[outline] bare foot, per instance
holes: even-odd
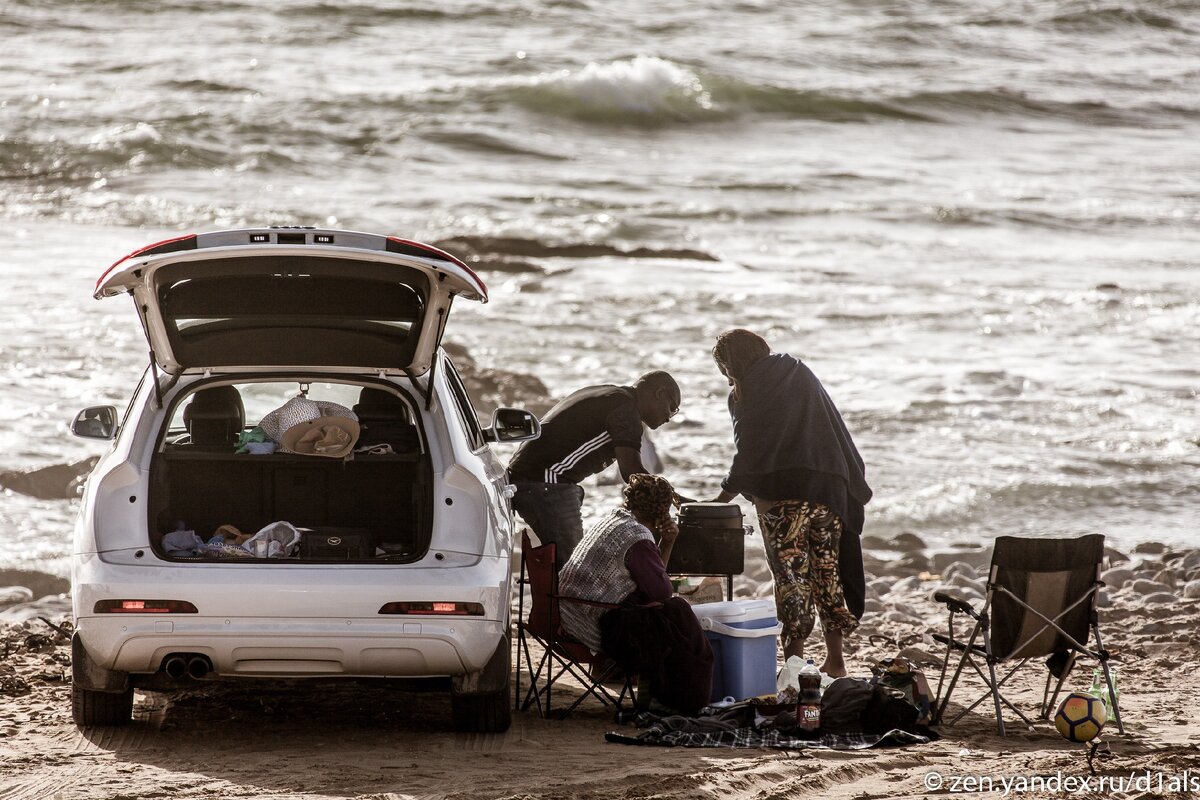
[[[838,661],[834,663],[827,660],[821,666],[821,671],[825,674],[834,678],[847,676],[848,672],[843,661]]]

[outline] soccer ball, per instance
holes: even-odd
[[[1102,700],[1092,695],[1073,691],[1063,700],[1054,717],[1055,727],[1064,738],[1076,742],[1088,742],[1098,736],[1107,720],[1106,710]]]

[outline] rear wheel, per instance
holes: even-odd
[[[499,733],[508,730],[511,724],[512,707],[509,698],[509,690],[506,688],[498,692],[476,695],[455,695],[451,697],[454,725],[455,729],[461,732]]]
[[[455,729],[462,732],[497,733],[506,731],[511,726],[512,712],[512,702],[510,696],[512,656],[510,636],[506,634],[502,639],[492,659],[483,671],[492,678],[488,683],[496,688],[491,691],[476,693],[463,693],[452,690],[451,694],[452,714]]]
[[[123,692],[112,693],[89,690],[72,686],[72,711],[74,722],[80,727],[95,726],[118,726],[128,724],[132,716],[133,698],[133,689],[128,689]]]

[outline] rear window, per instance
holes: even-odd
[[[427,285],[423,272],[402,266],[314,257],[262,256],[165,267],[156,275],[156,290],[175,357],[184,366],[406,366],[411,362],[426,307]]]

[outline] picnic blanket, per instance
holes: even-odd
[[[760,731],[752,728],[737,729],[731,732],[689,733],[652,727],[635,736],[614,732],[605,733],[606,741],[630,745],[673,747],[691,747],[760,748],[791,750],[813,749],[836,750],[859,750],[882,746],[900,746],[929,743],[930,738],[895,729],[881,735],[869,734],[827,734],[814,738],[803,738],[773,730]]]
[[[672,716],[660,717],[648,712],[641,712],[631,721],[642,730],[634,735],[613,731],[604,735],[607,742],[631,745],[673,747],[690,747],[762,748],[792,750],[860,750],[883,746],[902,746],[927,743],[939,737],[935,732],[924,728],[920,733],[894,729],[880,733],[822,733],[806,735],[784,726],[776,727],[770,719],[748,720],[745,714],[728,713],[695,717]]]

